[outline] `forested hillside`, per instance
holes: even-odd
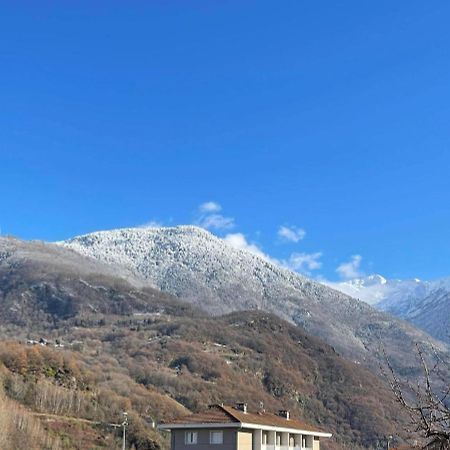
[[[130,421],[136,430],[130,434],[130,440],[139,449],[164,447],[164,439],[151,429],[151,422],[176,416],[201,409],[214,402],[248,401],[255,408],[262,400],[268,409],[290,408],[294,414],[333,432],[335,437],[327,448],[340,448],[343,443],[360,447],[376,447],[384,438],[387,429],[393,434],[404,421],[387,388],[370,373],[339,357],[332,348],[272,315],[261,313],[243,313],[217,318],[179,317],[163,314],[144,317],[105,317],[93,319],[90,323],[75,321],[61,329],[45,331],[46,340],[64,342],[65,348],[6,342],[0,348],[0,362],[5,365],[2,380],[6,394],[32,411],[57,416],[82,418],[99,424],[82,423],[99,447],[107,447],[117,434],[104,424],[118,423],[124,410],[130,412]],[[60,436],[71,448],[76,444],[70,433],[80,425],[62,426],[57,422],[45,422],[52,436]]]
[[[323,448],[338,449],[382,448],[387,434],[401,435],[406,418],[394,401],[389,388],[380,379],[357,364],[341,357],[333,347],[310,335],[302,327],[293,325],[274,315],[263,311],[242,312],[212,317],[190,305],[154,289],[144,288],[105,271],[97,272],[91,261],[66,250],[40,244],[21,244],[21,254],[3,252],[0,265],[0,331],[4,342],[0,347],[1,382],[6,400],[22,411],[32,424],[21,431],[56,448],[115,448],[121,432],[112,425],[120,423],[123,410],[131,417],[127,444],[139,450],[167,448],[166,436],[152,429],[152,423],[204,408],[210,403],[244,401],[256,408],[262,400],[269,411],[287,407],[294,415],[333,432],[333,439]]]

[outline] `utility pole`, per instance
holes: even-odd
[[[121,424],[123,428],[123,435],[122,450],[126,450],[126,429],[128,425],[128,416],[127,412],[123,412],[123,419],[124,417],[122,424]]]
[[[393,438],[393,436],[388,436],[387,439],[387,450],[390,450],[390,443]]]

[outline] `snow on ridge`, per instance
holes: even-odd
[[[297,296],[307,297],[326,303],[331,298],[348,301],[348,297],[360,300],[378,309],[406,319],[412,314],[417,315],[419,306],[428,308],[434,301],[422,302],[436,290],[442,298],[442,290],[450,292],[450,279],[427,282],[415,279],[407,280],[388,279],[378,274],[341,282],[329,282],[319,283],[243,249],[235,248],[203,228],[191,224],[172,227],[147,227],[118,229],[91,233],[58,243],[86,256],[121,267],[130,274],[144,279],[152,286],[180,297],[195,296],[205,299],[215,298],[216,303],[223,303],[224,311],[234,309],[225,305],[227,299],[234,305],[239,302],[260,308],[267,299],[274,303],[277,298]],[[229,299],[234,291],[239,299]],[[274,308],[281,307],[274,304]]]
[[[368,303],[380,310],[409,321],[438,339],[449,342],[448,330],[450,325],[450,317],[447,312],[450,307],[450,278],[439,279],[434,281],[422,281],[416,278],[407,280],[387,279],[376,274],[368,277],[327,284],[338,290]]]
[[[300,283],[309,282],[307,278],[284,267],[279,266],[244,249],[235,248],[223,240],[204,229],[193,225],[182,225],[173,227],[156,227],[126,228],[90,233],[57,243],[90,257],[127,267],[139,275],[151,280],[156,274],[152,271],[159,272],[158,265],[166,268],[177,260],[191,265],[191,269],[207,271],[206,263],[217,263],[217,259],[221,258],[227,262],[238,262],[240,267],[244,262],[279,274],[290,279],[297,279]]]
[[[377,274],[373,274],[366,277],[348,280],[340,282],[330,282],[329,285],[340,291],[373,305],[382,310],[388,310],[392,307],[401,307],[406,308],[405,303],[410,303],[412,300],[421,298],[431,290],[433,285],[429,282],[424,282],[417,279],[404,280],[392,279],[387,279],[381,275]]]
[[[204,229],[190,226],[130,228],[96,232],[57,243],[78,253],[108,264],[124,275],[131,275],[158,289],[183,299],[213,314],[221,314],[243,310],[262,310],[271,312],[306,329],[312,334],[323,338],[344,355],[354,358],[357,354],[361,361],[377,361],[377,350],[372,350],[372,342],[378,342],[379,334],[388,336],[394,342],[415,339],[424,339],[417,330],[383,313],[377,311],[372,307],[333,288],[307,278],[242,249],[236,249]]]
[[[195,296],[206,301],[215,302],[223,312],[234,310],[237,304],[250,308],[265,308],[264,302],[270,302],[275,310],[281,308],[277,304],[282,298],[307,297],[314,301],[340,298],[344,301],[353,301],[348,296],[281,266],[277,265],[243,249],[237,249],[228,244],[224,240],[201,228],[189,224],[175,227],[160,227],[128,228],[96,232],[74,238],[58,243],[86,256],[111,264],[122,267],[131,274],[143,278],[151,285],[171,294],[185,298]],[[202,304],[201,300],[194,301]]]

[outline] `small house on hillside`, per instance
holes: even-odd
[[[204,412],[190,415],[159,426],[160,430],[171,430],[171,450],[200,450],[213,448],[219,450],[320,450],[320,439],[330,438],[331,434],[291,417],[288,411],[279,411],[277,415],[263,411],[255,412],[248,411],[246,403],[241,403],[234,406],[214,405]]]

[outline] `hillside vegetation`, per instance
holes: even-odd
[[[45,428],[40,421],[18,403],[5,396],[2,388],[0,388],[0,449],[5,450],[25,448],[38,449],[52,449],[56,450],[61,448],[59,439],[52,436]]]
[[[448,346],[432,339],[429,335],[405,322],[375,309],[367,304],[281,266],[272,261],[249,252],[234,248],[222,239],[201,228],[190,226],[119,229],[92,233],[71,239],[59,244],[86,256],[117,271],[125,276],[132,276],[145,283],[193,304],[212,314],[218,315],[240,310],[265,310],[303,328],[331,345],[342,355],[378,373],[380,362],[380,339],[392,357],[393,363],[402,372],[415,371],[419,374],[420,368],[414,356],[415,341],[421,341],[425,347],[432,341],[434,347],[442,352],[443,359],[450,359]]]
[[[134,425],[141,431],[129,435],[137,449],[164,447],[164,439],[152,433],[150,423],[201,409],[214,402],[248,401],[255,409],[262,400],[268,409],[290,408],[294,414],[334,432],[335,440],[328,448],[344,448],[337,444],[352,444],[353,448],[376,447],[383,442],[386,432],[394,433],[403,419],[387,388],[368,372],[341,358],[328,346],[274,316],[261,313],[244,313],[217,318],[186,318],[163,315],[150,319],[121,319],[103,318],[95,325],[68,327],[63,335],[55,331],[47,333],[50,340],[57,338],[69,345],[75,343],[72,350],[25,345],[12,342],[3,343],[0,349],[0,360],[7,369],[2,382],[7,395],[33,411],[66,417],[78,417],[103,424],[119,422],[123,410],[129,411]],[[61,429],[69,448],[78,448],[71,439],[68,430]],[[107,447],[108,439],[99,435],[97,445]]]
[[[342,358],[333,348],[303,329],[267,312],[258,311],[234,313],[213,318],[199,310],[166,294],[117,277],[114,273],[96,272],[91,261],[66,250],[39,244],[22,247],[20,259],[13,251],[0,257],[0,333],[4,340],[0,348],[1,382],[7,402],[12,402],[36,427],[29,426],[30,439],[40,439],[52,448],[118,448],[121,432],[112,425],[120,423],[124,409],[130,415],[128,444],[138,450],[167,449],[167,437],[151,428],[153,423],[202,409],[211,403],[246,401],[255,409],[261,400],[269,411],[288,407],[292,414],[331,431],[335,436],[323,448],[340,449],[384,448],[386,435],[400,433],[407,420],[392,398],[389,388],[375,376],[359,365]],[[38,340],[48,341],[48,346],[34,345]]]
[[[65,344],[70,350],[5,342],[0,348],[0,361],[7,368],[2,378],[4,389],[9,398],[20,403],[31,411],[58,416],[59,420],[46,425],[52,436],[59,437],[64,448],[105,448],[117,439],[117,432],[104,424],[118,423],[124,410],[129,412],[132,425],[129,442],[139,449],[165,448],[165,440],[151,429],[151,423],[201,409],[214,402],[248,401],[253,408],[263,401],[268,409],[290,408],[294,414],[333,432],[336,438],[326,448],[343,448],[345,444],[358,448],[376,448],[383,442],[386,432],[394,433],[405,422],[387,388],[370,373],[339,357],[333,349],[274,316],[261,313],[243,313],[219,318],[188,318],[162,314],[145,318],[102,317],[83,323],[67,324],[62,334],[58,329],[45,331],[45,337],[53,342],[57,339]],[[63,417],[76,417],[95,422],[82,424],[89,432],[82,432],[91,439],[77,440],[79,424],[64,425]]]

